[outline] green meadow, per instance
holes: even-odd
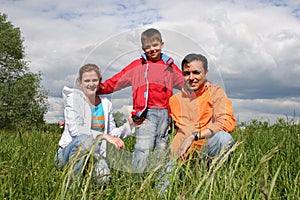
[[[94,184],[91,172],[92,165],[87,164],[85,172],[81,179],[70,187],[68,183],[68,175],[70,166],[60,170],[55,167],[53,159],[57,149],[57,144],[61,135],[60,130],[53,125],[40,130],[28,131],[14,131],[4,130],[0,131],[1,146],[0,151],[0,199],[27,199],[106,199],[209,199],[213,200],[242,199],[281,199],[300,200],[300,158],[299,154],[300,134],[300,125],[279,119],[276,124],[271,125],[266,122],[261,122],[254,120],[244,128],[237,128],[232,134],[236,142],[229,161],[225,157],[219,162],[213,162],[213,167],[208,169],[205,161],[188,162],[181,164],[174,171],[171,177],[171,187],[165,194],[159,195],[155,188],[158,181],[157,177],[160,167],[139,177],[134,174],[119,170],[111,169],[111,181],[105,185]],[[125,140],[128,150],[133,149],[134,137],[132,136]]]

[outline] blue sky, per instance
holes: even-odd
[[[8,14],[8,20],[21,29],[24,40],[24,45],[30,69],[35,72],[40,71],[43,75],[43,86],[50,91],[49,102],[50,107],[46,117],[47,122],[56,122],[63,119],[63,106],[61,96],[61,90],[64,85],[73,86],[79,68],[83,63],[92,62],[100,66],[103,72],[103,78],[107,79],[141,54],[140,43],[140,33],[147,28],[152,27],[161,30],[165,44],[165,52],[173,57],[178,65],[187,53],[195,52],[204,54],[209,59],[209,79],[225,88],[234,105],[235,114],[239,121],[248,122],[252,119],[274,122],[279,118],[299,119],[300,109],[300,0],[279,0],[269,1],[265,0],[207,1],[202,0],[146,1],[114,1],[109,0],[93,1],[63,1],[43,0],[9,1],[1,0],[0,12]],[[115,110],[126,113],[131,105],[130,90],[126,89],[111,95]]]

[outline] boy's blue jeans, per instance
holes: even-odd
[[[170,123],[170,119],[168,115],[168,109],[148,109],[147,113],[146,120],[140,127],[137,132],[136,137],[135,152],[134,150],[133,157],[132,168],[134,173],[142,173],[146,171],[151,151],[154,150],[153,154],[157,159],[164,154],[167,148],[168,136],[167,130]],[[152,163],[153,165],[158,164],[156,163]],[[154,161],[155,162],[158,160]]]
[[[202,148],[202,150],[201,155],[202,153],[204,158],[205,157],[212,158],[217,156],[221,153],[224,154],[233,147],[234,143],[234,140],[232,136],[228,133],[224,131],[220,131],[213,135],[209,140],[207,147]],[[162,172],[161,170],[158,176],[159,182],[157,187],[160,192],[160,193],[165,191],[170,186],[170,182],[169,180],[173,170],[178,166],[178,162],[173,160],[170,160],[166,165],[166,166]],[[219,159],[221,159],[221,155]]]
[[[54,159],[56,164],[59,168],[63,168],[71,159],[74,159],[73,156],[77,154],[78,150],[81,149],[81,151],[79,157],[85,152],[91,150],[94,141],[92,136],[83,134],[72,138],[72,141],[64,148],[59,148],[56,155]],[[97,151],[97,149],[96,148],[94,157],[95,157],[93,176],[96,177],[96,181],[97,183],[101,183],[105,182],[109,180],[109,176],[102,176],[105,175],[109,175],[110,171],[108,166],[105,160],[100,156],[96,155]],[[82,156],[75,166],[74,171],[73,170],[74,175],[77,175],[83,164],[85,162],[86,156]]]

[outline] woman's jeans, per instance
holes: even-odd
[[[156,160],[151,160],[151,164],[155,167],[158,163],[160,159],[159,159],[165,152],[167,148],[168,136],[167,130],[170,123],[170,119],[168,115],[168,109],[148,109],[145,123],[141,124],[141,125],[137,132],[136,137],[135,152],[134,150],[133,157],[132,168],[134,173],[142,173],[146,171],[149,162],[150,152],[154,150],[153,155],[156,157],[152,157]]]
[[[64,148],[60,147],[57,152],[55,156],[55,161],[56,165],[60,168],[62,168],[69,162],[75,158],[73,156],[78,154],[80,148],[80,152],[78,156],[80,158],[77,162],[75,166],[73,171],[74,175],[77,175],[79,171],[82,167],[86,159],[86,156],[81,156],[87,152],[91,151],[92,146],[94,142],[93,137],[89,135],[82,134],[72,138],[72,141]],[[99,149],[99,145],[98,145],[95,151],[94,158],[95,162],[94,163],[94,168],[93,175],[96,179],[97,184],[98,183],[102,183],[108,181],[110,172],[109,168],[106,162],[103,158],[102,156],[98,155]]]

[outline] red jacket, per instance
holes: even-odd
[[[180,89],[184,86],[184,80],[181,71],[174,63],[173,59],[164,54],[161,55],[161,59],[156,62],[152,62],[146,59],[144,53],[140,59],[135,60],[118,73],[103,83],[103,89],[98,92],[101,94],[109,94],[113,92],[132,85],[133,103],[133,108],[139,113],[136,115],[140,115],[147,108],[155,108],[157,109],[168,108],[168,103],[169,99],[172,95],[173,88]]]

